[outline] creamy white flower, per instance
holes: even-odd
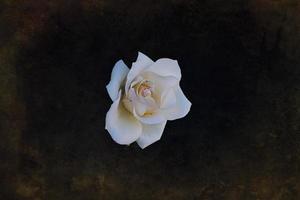
[[[181,77],[181,70],[176,60],[165,58],[160,59],[155,62],[143,54],[139,52],[136,62],[133,63],[130,70],[122,60],[116,63],[112,71],[110,83],[106,86],[109,95],[113,102],[106,116],[106,123],[105,128],[110,134],[113,140],[119,144],[128,145],[136,141],[141,148],[144,148],[160,139],[166,124],[167,120],[174,120],[184,117],[189,111],[191,107],[191,102],[186,98],[179,85]]]

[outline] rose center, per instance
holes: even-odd
[[[150,96],[152,94],[151,89],[151,87],[149,85],[143,84],[138,88],[138,94],[142,95],[143,97]]]
[[[153,110],[157,109],[157,106],[154,97],[153,99],[153,94],[155,93],[154,89],[155,87],[153,82],[148,80],[143,80],[135,81],[131,86],[131,87],[128,92],[128,94],[124,96],[123,100],[122,100],[125,107],[128,111],[133,112],[134,107],[138,113],[142,116],[143,115],[151,115],[152,112],[153,114]]]
[[[138,83],[135,87],[136,94],[141,96],[143,97],[147,97],[152,95],[153,87],[153,83],[151,81],[145,80],[143,82],[142,80],[139,84]]]

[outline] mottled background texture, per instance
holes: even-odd
[[[96,0],[0,0],[0,199],[7,200],[137,200],[142,199],[177,200],[300,200],[300,0]],[[135,60],[138,50],[155,59],[166,57],[177,59],[181,65],[183,78],[180,84],[193,105],[188,116],[180,120],[169,122],[160,141],[142,150],[135,144],[124,146],[114,143],[104,128],[105,115],[111,103],[105,88],[114,64],[121,57],[129,65]]]

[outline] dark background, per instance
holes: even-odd
[[[68,0],[64,1],[28,0],[0,0],[0,199],[66,200],[123,199],[136,199],[267,200],[300,200],[300,2],[296,0],[167,0],[163,1],[155,0],[142,1],[132,0]],[[181,87],[193,105],[191,111],[185,118],[168,123],[161,140],[142,151],[135,143],[128,147],[116,144],[104,129],[105,115],[111,104],[105,86],[109,81],[113,65],[119,59],[123,59],[129,66],[136,58],[138,50],[155,60],[162,57],[177,59],[182,69]]]

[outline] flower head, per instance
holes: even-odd
[[[128,145],[136,141],[141,148],[144,148],[160,139],[166,124],[167,120],[174,120],[184,117],[189,111],[192,103],[186,98],[179,85],[181,77],[181,70],[176,60],[165,58],[160,59],[155,62],[143,54],[139,52],[136,62],[133,63],[130,70],[122,60],[116,62],[111,75],[111,80],[106,87],[109,95],[113,102],[106,116],[106,123],[105,128],[107,129],[114,141],[120,144]]]

